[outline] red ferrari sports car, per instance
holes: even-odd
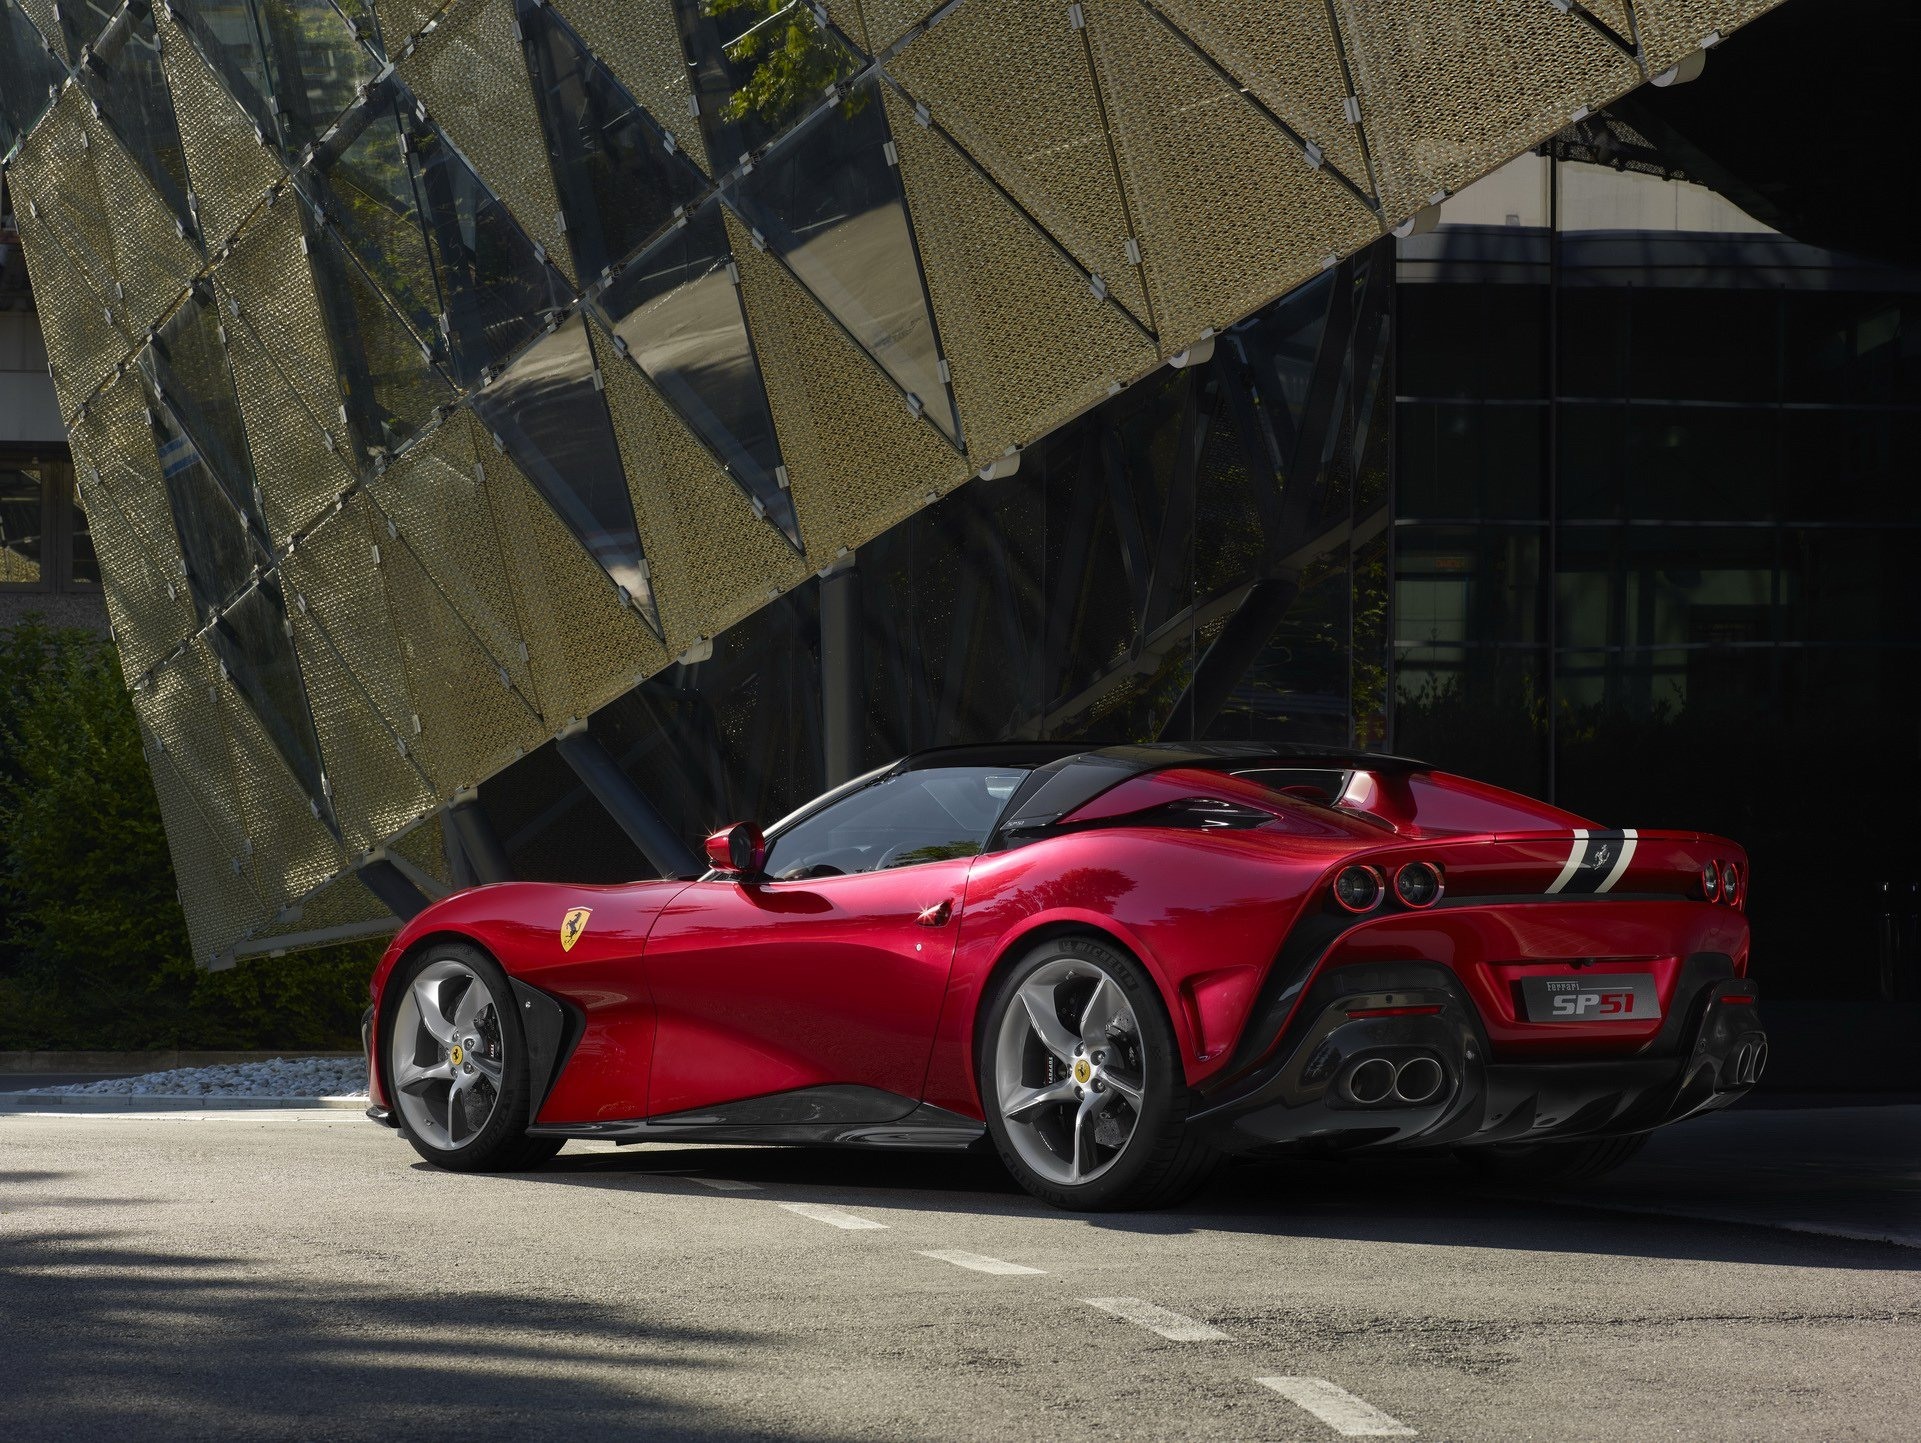
[[[1727,1104],[1755,1084],[1767,1056],[1748,967],[1745,853],[1700,833],[1609,830],[1538,801],[1396,757],[1311,748],[1159,745],[1098,748],[1009,744],[924,752],[845,784],[767,829],[743,822],[709,838],[705,875],[605,887],[508,882],[443,899],[406,925],[375,972],[368,1045],[374,1116],[399,1128],[423,1157],[451,1169],[527,1168],[572,1138],[776,1142],[906,1149],[992,1147],[1028,1191],[1067,1208],[1166,1206],[1193,1188],[1222,1154],[1293,1149],[1452,1150],[1503,1175],[1569,1181],[1623,1161],[1652,1128]]]

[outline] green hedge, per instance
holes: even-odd
[[[0,1049],[326,1049],[358,1046],[358,1020],[379,945],[364,943],[244,963],[214,974],[194,966],[152,783],[113,646],[85,630],[54,630],[31,618],[0,634]]]

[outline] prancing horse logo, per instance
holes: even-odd
[[[591,908],[575,907],[565,913],[560,930],[560,938],[563,952],[570,952],[583,933],[591,914]]]
[[[1604,844],[1595,850],[1591,858],[1586,864],[1588,868],[1597,870],[1607,866],[1612,856],[1612,850],[1611,846]]]

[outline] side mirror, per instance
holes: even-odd
[[[717,872],[758,877],[764,869],[768,844],[760,827],[752,822],[738,822],[725,827],[709,836],[705,844],[706,855],[711,867]]]

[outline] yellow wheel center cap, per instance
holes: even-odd
[[[1086,1057],[1076,1058],[1073,1069],[1073,1075],[1076,1083],[1085,1086],[1093,1076],[1093,1068]]]
[[[464,1050],[460,1045],[456,1044],[451,1047],[449,1057],[451,1064],[456,1067],[462,1065],[464,1058]]]

